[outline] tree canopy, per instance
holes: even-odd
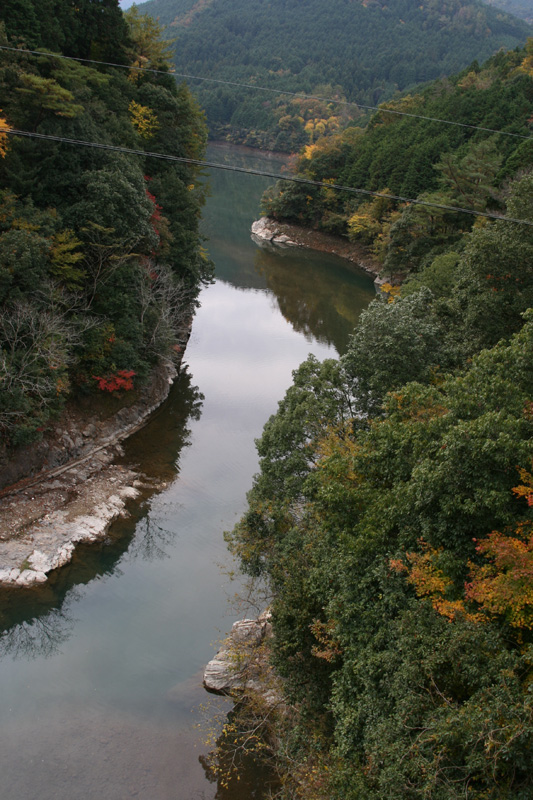
[[[59,413],[66,400],[90,393],[137,390],[159,359],[173,359],[184,343],[200,284],[211,279],[211,266],[200,246],[198,225],[204,190],[195,167],[113,152],[0,134],[0,327],[0,435],[11,446],[40,435],[51,414]],[[83,0],[75,6],[65,0],[7,3],[0,9],[0,44],[51,51],[48,56],[4,51],[0,54],[0,84],[2,88],[2,125],[34,133],[198,158],[204,149],[206,134],[203,117],[189,91],[168,74],[167,45],[160,39],[161,27],[135,10],[123,15],[116,0]],[[61,55],[90,58],[139,67],[131,71],[101,65],[97,68],[66,60]],[[154,75],[142,68],[155,65],[163,74]]]
[[[357,108],[343,105],[344,101],[375,106],[391,98],[395,93],[455,72],[477,59],[480,63],[501,49],[522,46],[533,30],[527,23],[476,0],[427,0],[415,3],[408,0],[331,0],[326,8],[321,0],[214,0],[150,0],[139,7],[166,26],[166,35],[174,41],[174,63],[178,72],[210,79],[215,82],[189,81],[206,114],[212,136],[258,147],[295,152],[324,133],[333,134],[349,119],[361,118]],[[265,91],[249,91],[217,83],[220,79],[310,95],[311,99],[284,97]]]

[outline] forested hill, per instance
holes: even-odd
[[[2,446],[24,443],[38,437],[52,415],[59,413],[67,399],[81,397],[114,397],[135,392],[161,359],[172,359],[183,344],[200,283],[210,276],[210,266],[199,246],[198,223],[204,193],[194,168],[156,159],[50,141],[10,136],[0,133],[0,436]],[[194,158],[202,157],[206,134],[203,118],[187,89],[166,73],[169,65],[153,19],[132,12],[123,16],[116,0],[79,0],[75,6],[67,0],[7,0],[0,8],[0,45],[51,50],[77,58],[103,59],[126,66],[144,64],[162,70],[162,74],[90,66],[56,57],[0,51],[1,125],[43,136],[53,136]]]
[[[153,0],[138,7],[168,25],[167,36],[174,37],[175,65],[180,72],[265,86],[376,105],[399,90],[457,71],[476,59],[482,61],[499,49],[523,45],[531,30],[527,24],[477,0],[426,0],[416,3],[411,0],[332,0],[326,5],[320,0],[197,0]],[[320,108],[310,108],[261,92],[246,93],[241,89],[206,83],[194,87],[213,133],[230,135],[234,140],[271,148],[296,151],[310,140],[305,123],[324,114]]]
[[[274,631],[270,655],[283,684],[285,705],[278,708],[240,705],[219,743],[218,766],[223,770],[263,731],[255,756],[274,755],[285,797],[313,800],[530,800],[533,796],[533,228],[533,152],[530,131],[533,94],[533,42],[524,50],[497,54],[482,68],[474,67],[398,102],[395,109],[498,128],[516,135],[512,137],[378,112],[366,131],[351,129],[308,146],[299,161],[302,176],[323,180],[324,187],[284,184],[266,202],[268,209],[326,228],[344,224],[353,240],[366,242],[402,282],[386,287],[362,315],[342,358],[319,362],[311,356],[295,371],[293,382],[257,443],[261,468],[248,495],[248,509],[227,539],[253,582],[265,587]],[[351,198],[327,182],[379,190],[379,197]],[[404,187],[428,204],[398,203],[386,195]],[[456,205],[487,216],[474,217],[449,208]]]
[[[525,20],[531,24],[533,24],[533,7],[530,0],[484,0],[487,4],[503,10]]]
[[[436,206],[457,206],[479,212],[503,213],[505,184],[523,169],[530,169],[533,162],[533,141],[531,137],[531,104],[533,100],[533,39],[529,39],[526,49],[498,53],[482,66],[476,64],[449,78],[432,83],[416,94],[409,94],[384,104],[364,129],[352,126],[337,134],[319,137],[303,149],[296,163],[297,174],[316,181],[339,184],[359,190],[381,193],[377,198],[282,182],[265,196],[263,204],[266,213],[279,219],[342,235],[369,247],[381,262],[387,275],[400,277],[420,268],[454,244],[474,223],[475,217],[469,214],[450,214]],[[411,198],[427,204],[418,206],[387,199],[387,195]]]

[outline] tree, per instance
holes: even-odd
[[[352,336],[348,350],[342,360],[343,366],[351,382],[352,390],[357,399],[357,407],[361,413],[373,415],[380,413],[385,395],[409,381],[427,381],[433,373],[446,364],[446,354],[443,344],[443,335],[438,319],[432,315],[431,309],[433,297],[429,289],[425,288],[415,294],[388,303],[382,299],[375,300],[368,310],[362,314],[357,328]]]

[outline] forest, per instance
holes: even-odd
[[[527,0],[485,0],[486,3],[501,9],[509,13],[524,19],[531,24],[533,24],[533,10],[530,4]]]
[[[264,200],[268,212],[323,227],[330,213],[344,215],[348,235],[374,249],[392,280],[363,314],[343,357],[320,362],[311,356],[294,372],[293,382],[257,443],[261,466],[248,495],[248,509],[226,540],[253,585],[263,588],[272,613],[271,660],[281,678],[286,704],[262,706],[255,696],[238,708],[219,741],[219,769],[230,770],[230,756],[252,749],[259,760],[273,758],[283,797],[310,800],[456,800],[529,800],[533,795],[533,392],[533,160],[528,129],[533,88],[532,39],[525,50],[503,54],[395,104],[459,121],[466,119],[461,92],[467,96],[471,122],[526,134],[520,139],[405,118],[389,120],[380,110],[365,132],[349,128],[335,140],[323,138],[299,157],[300,174],[357,186],[380,186],[380,197],[364,198],[354,210],[333,190],[282,184]],[[409,190],[434,201],[500,216],[478,216],[387,200],[387,186],[396,192],[417,175]]]
[[[33,138],[44,135],[184,157],[202,157],[206,136],[204,118],[189,91],[169,74],[169,54],[156,23],[133,10],[123,16],[116,0],[80,0],[76,7],[65,0],[6,2],[0,8],[0,45],[23,51],[0,50],[0,81],[2,101],[0,224],[0,435],[11,448],[38,438],[50,419],[58,415],[66,402],[136,392],[160,360],[177,358],[185,343],[200,284],[211,279],[212,267],[200,244],[198,226],[205,191],[197,169],[180,163]],[[115,68],[63,59],[62,55],[78,59],[96,59],[124,66]],[[32,136],[9,136],[8,129],[24,131]],[[38,49],[51,55],[35,55],[22,50]],[[161,70],[159,74],[147,72],[146,67]]]
[[[356,108],[337,104],[345,102],[376,105],[390,98],[396,92],[455,72],[475,60],[482,62],[501,48],[509,49],[523,45],[533,29],[524,22],[476,0],[428,0],[420,4],[404,0],[381,1],[337,0],[328,4],[326,16],[322,0],[274,0],[268,3],[257,0],[214,0],[194,3],[190,0],[151,0],[138,8],[159,19],[172,43],[176,72],[207,78],[215,82],[188,81],[207,115],[211,136],[267,149],[294,152],[313,141],[313,126],[326,124],[330,133],[342,128],[350,115],[360,115]],[[264,91],[245,91],[241,88],[218,84],[218,80],[234,81],[338,101],[329,107],[327,102],[308,104]]]
[[[347,61],[336,60],[319,37],[318,0],[307,0],[310,14],[293,49],[293,2],[273,0],[279,25],[265,41],[253,79],[325,95],[305,108],[285,101],[286,129],[264,100],[239,104],[229,89],[208,90],[220,104],[219,125],[253,125],[268,135],[256,142],[300,150],[297,174],[325,185],[309,187],[281,182],[262,201],[266,214],[347,237],[370,251],[389,280],[361,318],[343,357],[320,362],[311,356],[295,371],[293,382],[257,443],[260,464],[244,515],[225,539],[246,576],[262,590],[273,614],[272,663],[283,684],[284,700],[280,705],[238,704],[220,741],[220,762],[254,743],[256,757],[273,759],[282,796],[294,800],[529,800],[533,795],[533,157],[532,144],[533,38],[523,48],[528,29],[477,3],[443,2],[339,2],[331,6],[331,25]],[[0,433],[12,447],[34,440],[67,402],[135,391],[159,360],[179,357],[201,286],[212,277],[212,266],[201,246],[198,223],[205,191],[199,170],[189,165],[35,138],[53,136],[182,157],[201,158],[207,134],[204,118],[188,89],[169,74],[171,53],[157,23],[133,10],[122,16],[115,0],[7,0],[0,10],[0,45],[21,51],[0,50],[0,178]],[[242,56],[271,9],[250,0],[229,18],[218,3],[182,4],[190,40],[176,27],[181,63],[193,73],[205,57],[212,75],[250,81],[251,64],[224,64],[232,51]],[[346,116],[330,123],[329,90],[381,106],[364,128]],[[344,38],[342,8],[359,15],[357,53]],[[314,35],[321,59],[310,60],[297,46]],[[83,65],[60,56],[96,59],[123,66]],[[292,136],[294,118],[301,117],[302,137]],[[327,183],[367,192],[342,194]],[[440,52],[437,65],[418,53]],[[424,31],[417,41],[412,20]]]

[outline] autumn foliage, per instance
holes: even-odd
[[[7,151],[8,133],[11,129],[7,122],[5,118],[0,116],[0,157],[4,158]]]
[[[485,538],[476,540],[476,553],[485,558],[484,563],[467,562],[470,570],[469,580],[465,583],[462,591],[458,593],[451,578],[440,568],[439,563],[443,548],[432,548],[424,541],[420,540],[421,552],[408,552],[404,559],[390,559],[389,566],[394,572],[405,575],[407,580],[414,588],[418,597],[429,599],[436,612],[452,621],[458,615],[475,622],[482,622],[493,616],[503,616],[512,628],[533,629],[533,521],[525,520],[516,524],[515,529],[509,533],[493,531]],[[526,500],[529,507],[533,506],[533,476],[525,470],[520,470],[520,476],[523,483],[512,490],[515,495]]]
[[[98,376],[92,376],[95,381],[97,381],[97,386],[100,391],[112,393],[119,391],[129,391],[134,388],[133,379],[136,373],[132,370],[120,370],[115,373],[104,377]]]

